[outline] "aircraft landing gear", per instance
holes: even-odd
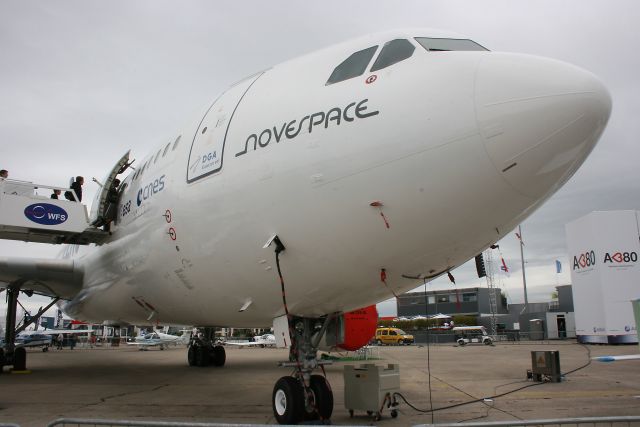
[[[333,395],[330,385],[324,376],[311,374],[316,367],[331,363],[331,361],[317,360],[317,351],[320,340],[329,324],[330,315],[323,319],[303,318],[293,318],[290,323],[292,325],[290,329],[292,344],[290,348],[289,362],[280,362],[280,366],[295,368],[292,376],[281,377],[274,386],[272,397],[272,406],[275,418],[281,424],[296,424],[302,421],[317,420],[328,421],[332,415],[333,407]]]
[[[26,351],[23,347],[16,348],[15,345],[16,332],[15,334],[17,304],[21,283],[16,284],[12,283],[6,288],[7,300],[7,305],[5,329],[5,346],[4,350],[0,355],[0,373],[4,366],[13,366],[13,370],[18,371],[22,371],[26,370]]]
[[[192,337],[189,343],[187,357],[189,366],[193,366],[204,367],[212,365],[218,367],[224,366],[226,359],[226,353],[224,347],[218,344],[215,344],[212,338],[214,332],[213,328],[205,328],[205,333],[201,336]]]

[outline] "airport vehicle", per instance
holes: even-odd
[[[414,339],[413,335],[409,334],[398,328],[383,327],[385,328],[377,328],[375,336],[375,342],[379,345],[392,345],[408,345],[414,343]]]
[[[330,419],[334,398],[325,377],[312,374],[321,362],[316,358],[321,339],[336,347],[345,345],[348,330],[366,342],[370,339],[358,325],[376,321],[370,309],[347,319],[347,312],[377,303],[451,271],[506,235],[562,186],[582,164],[602,134],[612,109],[608,91],[593,74],[560,61],[520,54],[491,52],[472,40],[450,33],[418,29],[391,31],[355,39],[282,63],[238,82],[220,96],[178,134],[158,146],[129,173],[129,152],[119,160],[104,180],[88,219],[94,227],[77,233],[62,231],[65,206],[79,207],[78,203],[59,201],[48,212],[41,202],[21,206],[15,214],[34,222],[26,234],[17,229],[0,230],[3,237],[67,243],[56,261],[5,257],[0,264],[0,279],[8,283],[10,307],[20,289],[63,298],[65,312],[76,319],[141,324],[159,322],[200,326],[273,327],[278,346],[288,346],[294,375],[280,378],[273,388],[272,405],[277,422],[291,424],[311,417]],[[188,364],[223,366],[227,356],[209,333],[190,342]],[[108,218],[107,193],[117,175],[122,175],[115,218]],[[111,219],[110,233],[97,229]],[[0,217],[11,214],[2,206]],[[8,360],[24,357],[7,353]]]
[[[264,334],[262,335],[254,336],[251,341],[225,341],[224,344],[229,345],[243,347],[262,347],[260,348],[269,347],[276,347],[276,340],[274,334]]]
[[[128,341],[127,344],[130,345],[139,346],[140,350],[147,350],[152,347],[157,347],[161,350],[163,350],[168,346],[172,344],[175,345],[182,344],[187,345],[190,339],[190,336],[186,334],[182,336],[171,335],[156,331],[148,333],[142,330],[139,335],[135,337],[133,341]]]
[[[462,326],[460,327],[455,327],[451,330],[454,334],[457,345],[463,346],[470,343],[479,343],[487,345],[493,345],[493,339],[488,335],[485,326]]]

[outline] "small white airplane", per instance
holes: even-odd
[[[44,329],[46,330],[26,331],[22,331],[16,336],[15,341],[17,347],[41,347],[43,352],[47,352],[53,341],[59,334],[85,334],[91,332],[86,330],[51,329]],[[2,344],[4,345],[4,340],[2,340]]]
[[[276,347],[276,342],[275,335],[271,334],[264,334],[262,335],[254,336],[252,341],[225,341],[223,345],[229,345],[243,347],[262,347],[260,348],[269,347]]]
[[[41,333],[33,332],[34,333],[25,332],[19,333],[15,340],[16,346],[21,347],[40,347],[43,352],[47,352],[49,348],[52,344],[52,337],[53,336]]]
[[[324,377],[314,374],[319,346],[340,347],[357,335],[365,345],[377,320],[375,310],[366,309],[347,315],[350,311],[372,305],[452,271],[506,235],[544,203],[575,173],[594,147],[605,128],[611,112],[611,97],[594,74],[560,61],[516,53],[492,52],[465,36],[432,30],[408,29],[374,34],[345,42],[266,69],[234,84],[175,136],[159,145],[130,173],[124,170],[129,162],[128,152],[114,167],[92,207],[91,220],[101,225],[109,214],[105,202],[116,175],[122,175],[116,216],[99,244],[65,246],[57,260],[6,257],[0,260],[0,277],[13,291],[28,289],[67,300],[63,311],[76,319],[137,324],[157,322],[212,327],[274,328],[277,345],[289,347],[295,374],[278,379],[273,390],[272,406],[277,422],[291,424],[309,418],[330,419],[333,407],[332,390]],[[223,366],[227,356],[210,333],[191,341],[188,351],[188,364]],[[26,209],[24,215],[42,224],[48,211],[39,204]],[[47,224],[67,217],[53,206]],[[55,231],[56,224],[40,226]]]
[[[180,344],[187,345],[190,339],[190,335],[186,334],[179,336],[167,334],[157,331],[146,333],[145,331],[141,331],[140,335],[134,338],[134,341],[128,341],[127,344],[130,345],[139,346],[139,350],[147,350],[152,347],[158,347],[162,351],[170,345],[174,345],[175,346]]]

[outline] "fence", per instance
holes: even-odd
[[[533,341],[537,343],[552,343],[556,344],[564,341],[569,342],[575,342],[575,338],[550,339],[539,339],[535,333],[514,331],[506,331],[500,333],[494,337],[494,341],[505,343],[516,344],[524,341],[526,343]],[[456,340],[454,334],[449,332],[439,332],[423,330],[410,330],[406,332],[414,336],[415,344],[424,344],[428,343],[433,344],[455,344]]]
[[[423,424],[414,427],[502,427],[547,426],[592,426],[597,427],[612,426],[640,426],[640,416],[613,416],[609,417],[590,417],[555,419],[523,420],[484,422],[429,424]],[[48,427],[60,426],[65,427],[74,426],[78,427],[89,426],[136,427],[144,426],[149,427],[247,427],[251,424],[194,423],[187,422],[147,421],[114,420],[63,418],[51,422]],[[12,424],[0,424],[0,427],[18,427]]]
[[[528,420],[497,421],[491,422],[450,423],[440,424],[424,424],[414,427],[501,427],[540,426],[595,426],[599,427],[610,426],[640,426],[640,416],[612,416],[610,417],[589,417],[556,419]]]

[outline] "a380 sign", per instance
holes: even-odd
[[[638,255],[636,251],[626,252],[615,251],[617,252],[606,252],[603,258],[603,264],[613,264],[634,263],[638,261]],[[573,257],[573,270],[578,270],[596,266],[596,257],[595,253],[593,250],[587,251]]]
[[[624,263],[637,262],[638,258],[638,254],[634,251],[632,252],[616,252],[612,254],[608,252],[605,255],[603,263]]]
[[[596,262],[595,252],[592,250],[580,254],[576,256],[574,256],[573,261],[573,270],[579,269],[583,269],[589,267],[595,266]]]

